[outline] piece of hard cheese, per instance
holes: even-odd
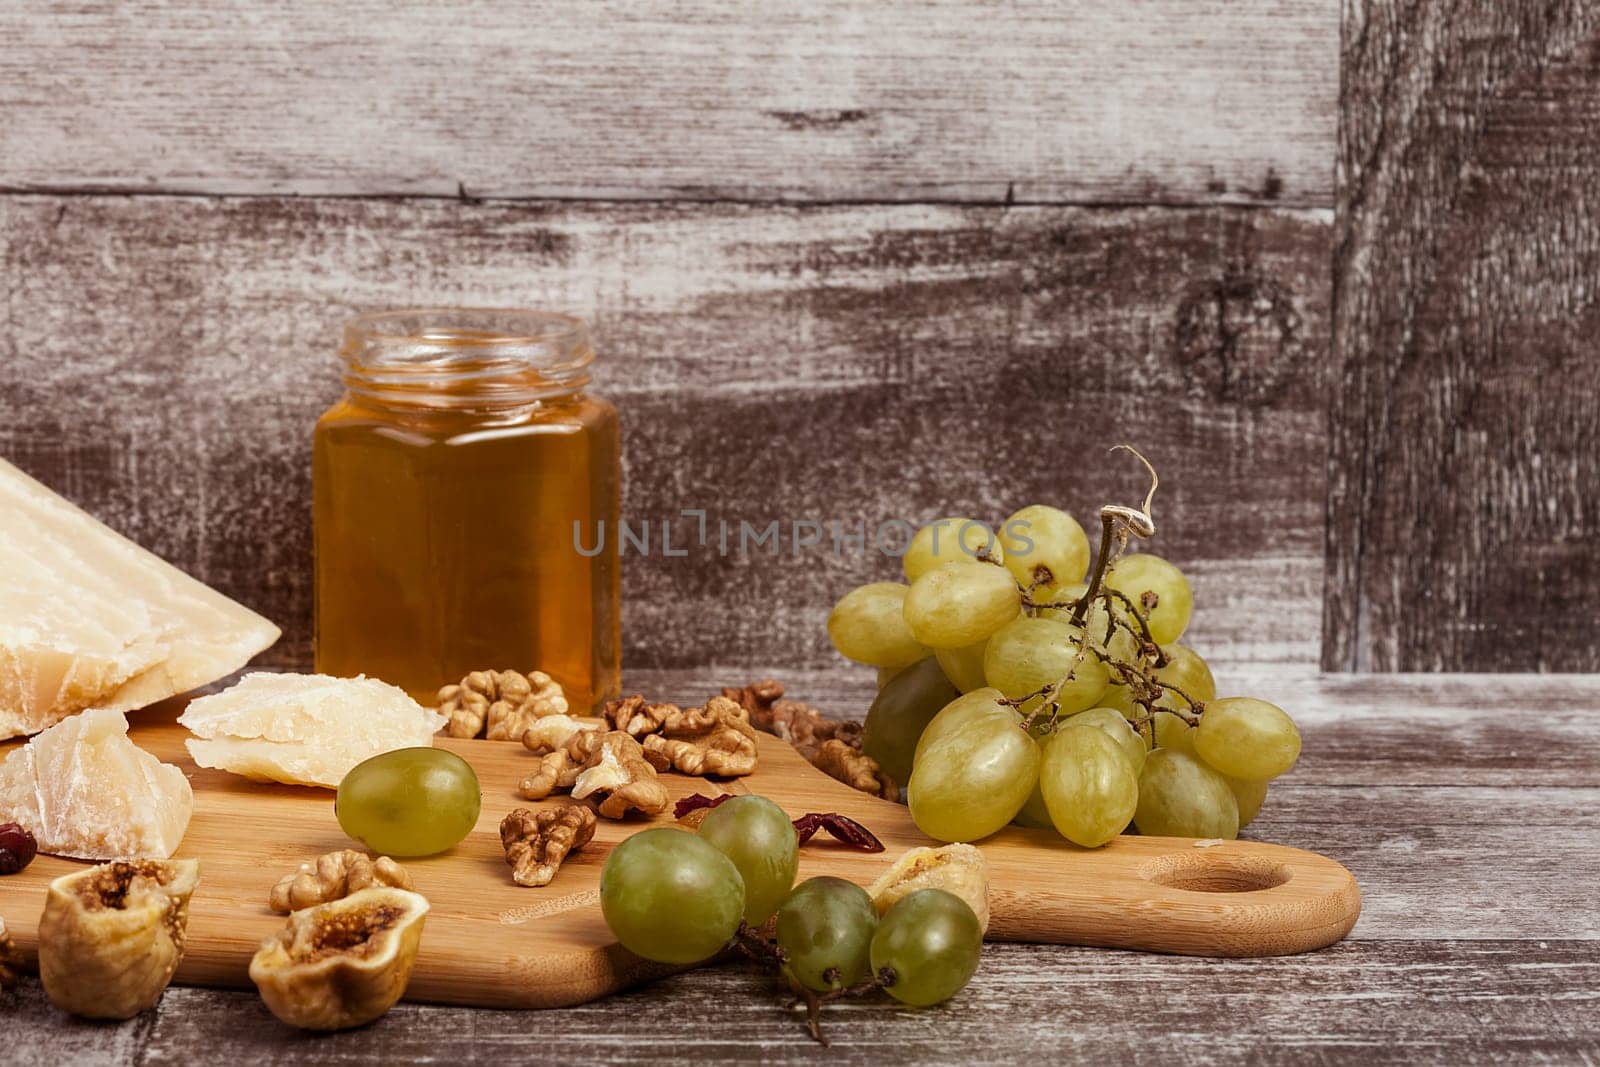
[[[369,757],[398,748],[428,746],[447,718],[420,706],[405,691],[376,679],[260,672],[248,674],[228,690],[192,701],[177,721],[197,736],[185,743],[199,766],[219,768],[257,780],[335,787],[352,767]]]
[[[0,459],[0,636],[0,739],[35,733],[86,707],[128,711],[201,686],[237,670],[277,639],[280,630],[267,620],[190,577],[107,527]]]
[[[193,811],[193,792],[183,772],[136,746],[127,736],[128,722],[121,711],[94,709],[78,714],[42,732],[7,755],[0,767],[0,821],[16,822],[34,834],[40,851],[54,855],[93,860],[171,857],[182,839]]]

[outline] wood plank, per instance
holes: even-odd
[[[1600,675],[1375,675],[1311,674],[1296,666],[1213,663],[1221,695],[1249,695],[1272,701],[1289,712],[1303,732],[1302,757],[1285,783],[1300,786],[1415,788],[1437,786],[1521,788],[1541,784],[1576,789],[1600,789]],[[789,694],[838,717],[863,719],[876,690],[873,672],[860,667],[804,671],[765,666],[760,669],[716,668],[670,671],[628,670],[624,686],[655,698],[697,703],[726,685],[743,685],[772,675],[785,684]]]
[[[1589,1062],[1600,1041],[1600,943],[1545,941],[1347,943],[1311,956],[1224,962],[1043,946],[989,945],[974,983],[950,1004],[934,1009],[898,1010],[880,1002],[834,1005],[825,1016],[833,1063],[881,1063],[889,1049],[895,1062],[1013,1063],[1046,1055],[1086,1062],[1163,1062],[1181,1066],[1292,1058],[1296,1063],[1418,1063]],[[67,1054],[84,1067],[133,1062],[168,1062],[265,1059],[285,1065],[356,1061],[485,1063],[524,1060],[532,1047],[551,1062],[642,1063],[680,1057],[708,1063],[815,1063],[822,1054],[783,1004],[771,978],[751,966],[729,966],[687,973],[596,1004],[540,1015],[403,1004],[369,1028],[327,1036],[294,1035],[266,1013],[252,993],[173,988],[149,1016],[121,1025],[77,1023],[54,1012],[32,980],[21,988],[7,1017],[9,1044],[29,1063],[58,1062]]]
[[[803,520],[859,526],[969,512],[997,521],[1026,502],[1056,502],[1087,518],[1103,502],[1136,500],[1145,487],[1136,464],[1101,449],[1120,440],[1145,446],[1163,473],[1155,548],[1192,573],[1199,605],[1192,640],[1216,659],[1312,663],[1317,655],[1323,566],[1327,217],[1324,212],[869,206],[800,209],[727,205],[601,205],[107,197],[0,197],[7,375],[0,383],[0,453],[116,528],[281,624],[287,633],[267,662],[290,666],[310,661],[309,439],[315,417],[339,392],[333,352],[342,320],[359,309],[419,303],[558,306],[594,320],[603,351],[599,389],[622,405],[626,456],[625,514],[633,521],[676,522],[674,546],[691,539],[681,508],[706,508],[710,523],[785,524],[780,554],[697,551],[685,558],[625,556],[625,661],[635,667],[782,662],[792,667],[837,665],[822,628],[830,602],[856,583],[897,573],[897,560],[867,548],[793,550],[788,524]]]
[[[0,23],[0,188],[27,190],[672,199],[1331,204],[1339,25],[1333,0],[1283,0],[1245,5],[1219,0],[1105,6],[1088,0],[1038,0],[985,6],[980,16],[960,0],[864,5],[843,0],[749,6],[717,1],[621,4],[598,0],[544,7],[533,20],[524,5],[502,0],[437,5],[370,1],[298,6],[258,0],[221,9],[198,1],[85,5],[36,0],[5,6]]]
[[[1599,324],[1600,226],[1592,202],[1600,180],[1600,8],[1577,0],[1540,4],[1477,0],[1448,5],[1346,0],[1339,237],[1335,271],[1335,361],[1342,371],[1332,410],[1328,596],[1322,663],[1337,670],[1596,670],[1600,645],[1570,629],[1594,619],[1600,561],[1592,546],[1600,530],[1600,450],[1593,431],[1600,411],[1600,366],[1593,354]]]

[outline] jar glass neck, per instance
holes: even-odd
[[[578,318],[549,312],[484,309],[415,309],[358,316],[346,326],[341,352],[344,384],[353,397],[376,406],[440,410],[512,410],[577,393],[587,385],[594,354],[586,326]]]

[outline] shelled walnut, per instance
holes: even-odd
[[[688,775],[711,775],[729,777],[748,775],[756,769],[758,757],[755,729],[750,725],[747,710],[730,699],[714,696],[702,707],[679,712],[664,719],[659,732],[646,736],[643,743],[645,756],[658,770],[672,769]]]
[[[302,863],[298,871],[280,878],[269,894],[269,907],[275,912],[283,914],[339,899],[374,885],[410,890],[415,889],[411,879],[403,868],[390,857],[380,856],[375,859],[352,848],[323,854],[313,863]]]
[[[465,738],[485,737],[490,740],[518,740],[531,723],[545,716],[564,714],[570,709],[562,687],[544,672],[535,671],[527,675],[511,670],[470,672],[459,684],[442,687],[438,694],[439,711],[449,717],[443,731],[447,736]]]
[[[560,808],[535,811],[525,808],[514,809],[501,821],[500,834],[507,862],[513,869],[513,880],[520,886],[539,887],[547,885],[553,880],[559,867],[570,853],[580,850],[591,841],[597,825],[596,815],[586,805],[568,805]]]
[[[862,725],[856,721],[830,718],[815,708],[798,701],[784,698],[784,687],[775,680],[767,679],[741,687],[724,687],[721,696],[737,702],[747,710],[753,725],[788,742],[812,764],[836,779],[861,791],[889,799],[898,799],[898,786],[871,757],[861,751]]]
[[[624,732],[586,730],[575,733],[560,746],[540,754],[540,766],[520,782],[519,793],[527,799],[542,799],[561,789],[569,789],[578,800],[597,795],[599,815],[619,820],[630,810],[638,810],[646,814],[658,814],[668,807],[670,799],[639,743]]]
[[[875,760],[836,737],[823,742],[811,760],[814,766],[856,790],[890,799],[898,799],[899,786],[878,764]]]

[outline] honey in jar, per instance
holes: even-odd
[[[424,704],[433,704],[438,688],[479,669],[544,670],[563,686],[573,710],[582,714],[618,693],[620,649],[618,538],[620,434],[615,407],[587,391],[594,354],[585,324],[569,316],[528,311],[444,309],[390,312],[359,317],[348,324],[340,353],[346,394],[319,419],[314,435],[315,651],[317,671],[338,676],[365,674],[399,685]]]

